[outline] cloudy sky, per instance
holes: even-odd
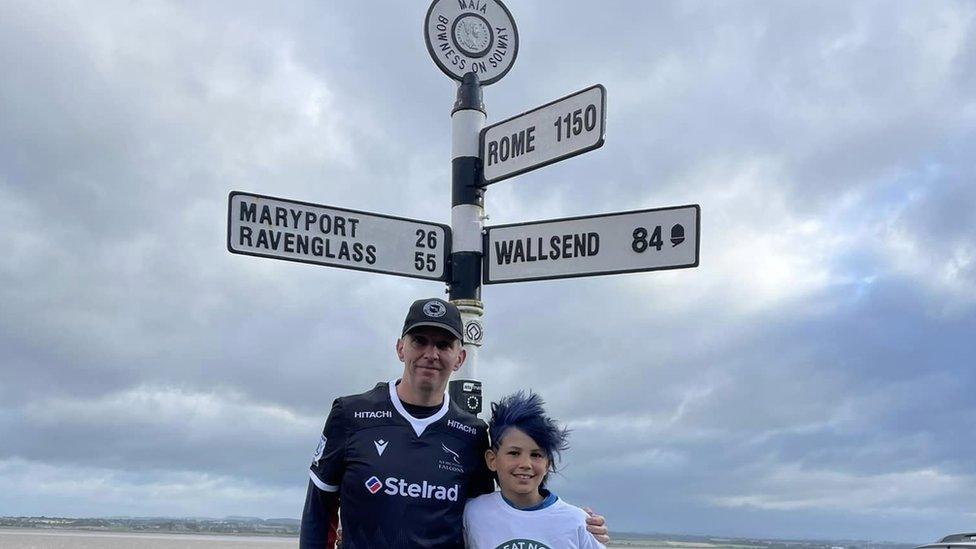
[[[702,205],[701,265],[696,269],[487,286],[484,290],[486,338],[478,370],[490,396],[533,387],[575,432],[556,489],[567,500],[597,508],[615,531],[927,541],[976,524],[976,162],[976,3],[969,1],[891,2],[606,2],[509,0],[522,37],[518,60],[506,78],[484,89],[489,124],[599,82],[608,90],[607,139],[604,148],[489,187],[486,200],[489,225],[694,203]],[[456,87],[429,59],[420,31],[428,2],[44,2],[7,0],[0,13],[0,515],[169,515],[299,517],[308,463],[332,398],[398,375],[394,344],[407,305],[416,298],[444,295],[441,283],[229,254],[225,242],[228,192],[238,190],[450,224],[450,112]]]

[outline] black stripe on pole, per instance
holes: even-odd
[[[451,254],[452,263],[451,267],[450,300],[469,299],[480,300],[481,294],[481,270],[482,254],[478,252],[456,252]]]
[[[482,89],[480,83],[476,74],[472,72],[466,74],[458,88],[456,99],[452,112],[452,116],[456,111],[467,109],[477,110],[487,115],[482,98]]]
[[[482,163],[480,158],[474,157],[459,157],[452,160],[452,206],[467,204],[483,206],[484,194],[484,188],[479,186],[482,174]]]

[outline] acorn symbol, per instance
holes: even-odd
[[[671,239],[672,247],[675,247],[680,244],[685,240],[685,232],[683,226],[680,224],[675,224],[671,230]]]

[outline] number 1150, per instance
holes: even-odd
[[[597,120],[597,110],[593,103],[583,108],[578,109],[563,116],[557,116],[553,124],[557,131],[557,142],[561,142],[563,138],[569,139],[575,136],[579,136],[584,130],[588,132],[596,128]]]

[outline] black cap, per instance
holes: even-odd
[[[463,325],[459,309],[450,302],[436,298],[416,300],[411,306],[406,316],[401,336],[405,335],[416,327],[429,326],[440,328],[449,332],[458,339],[463,341],[462,335]]]

